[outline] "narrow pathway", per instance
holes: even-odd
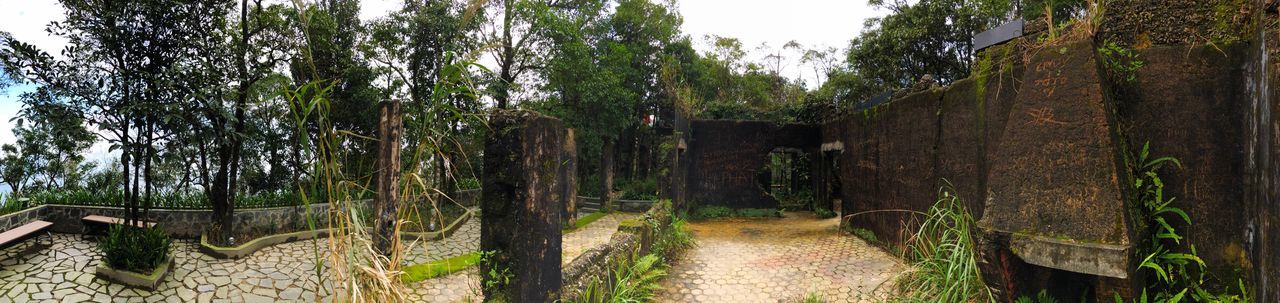
[[[419,282],[409,286],[418,302],[480,302],[482,297],[478,269],[473,268],[442,277]],[[625,213],[612,213],[597,220],[585,226],[563,235],[562,250],[562,263],[567,264],[575,258],[591,248],[607,243],[622,221],[639,218],[641,214]],[[473,251],[478,248],[479,236],[480,231],[478,222],[476,228],[470,229],[464,227],[443,243],[427,242],[426,252],[437,251],[430,246],[453,246],[466,245],[473,248],[467,251]],[[436,255],[437,258],[432,260],[447,258],[444,253]],[[464,231],[473,232],[475,235],[463,235]],[[439,251],[448,251],[451,249],[441,249]],[[471,241],[464,245],[462,241]],[[455,238],[459,241],[449,242]]]
[[[838,231],[838,219],[819,219],[807,212],[797,212],[780,219],[732,219],[692,222],[688,225],[700,244],[689,251],[668,271],[669,275],[661,283],[663,290],[659,292],[660,302],[801,302],[805,296],[813,294],[827,302],[849,302],[872,301],[883,296],[891,287],[892,280],[906,268],[898,259],[858,238]]]

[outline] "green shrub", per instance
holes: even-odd
[[[20,198],[16,198],[16,194],[11,193],[4,195],[0,195],[0,216],[21,211],[28,208],[28,203]]]
[[[711,219],[728,217],[733,214],[733,210],[727,207],[721,206],[704,206],[695,210],[694,217],[700,219]]]
[[[878,243],[877,237],[875,233],[867,229],[861,228],[855,228],[850,232],[854,235],[870,243]]]
[[[653,253],[663,257],[668,261],[675,257],[682,251],[696,245],[696,240],[688,229],[686,220],[679,216],[673,216],[669,226],[664,227],[655,226],[657,236],[653,245]]]
[[[481,189],[481,183],[479,179],[472,177],[464,178],[458,180],[458,188],[464,190],[477,189]]]
[[[829,209],[822,207],[815,207],[814,210],[815,215],[820,218],[825,219],[832,218],[836,216],[837,214],[833,211]]]
[[[898,282],[898,288],[903,296],[894,301],[909,302],[944,302],[949,303],[980,302],[993,302],[994,298],[982,280],[977,265],[975,249],[971,232],[974,220],[949,184],[940,189],[938,202],[929,209],[920,230],[907,242],[907,258],[917,270],[904,275]]]
[[[102,253],[104,261],[112,268],[142,273],[149,273],[161,265],[165,260],[170,252],[171,240],[165,232],[159,227],[151,228],[138,228],[121,225],[114,225],[108,230],[107,235],[98,241],[98,248]]]
[[[757,208],[746,208],[744,209],[738,209],[735,215],[736,217],[749,218],[783,217],[781,211],[777,209]]]
[[[46,191],[33,193],[28,196],[35,205],[43,204],[84,206],[125,207],[124,191],[118,190],[69,190],[67,191]],[[159,209],[211,209],[210,203],[202,192],[194,191],[174,191],[158,193],[152,196],[150,208]],[[296,193],[289,191],[277,191],[252,194],[238,194],[236,198],[237,208],[244,209],[296,206],[301,204],[301,199]],[[140,206],[146,206],[147,200],[139,199]]]
[[[639,258],[633,257],[634,263],[616,262],[615,268],[611,270],[610,276],[614,277],[612,281],[592,280],[579,298],[570,302],[579,303],[603,303],[640,302],[654,302],[653,293],[661,288],[657,281],[665,276],[666,272],[661,263],[661,258],[654,254],[650,254]],[[625,258],[620,258],[620,261],[625,261]]]
[[[624,192],[620,199],[625,200],[656,200],[658,197],[658,188],[656,178],[646,178],[630,182],[621,187]]]
[[[1150,154],[1149,142],[1133,159],[1137,160],[1133,164],[1135,178],[1133,188],[1137,192],[1136,203],[1141,211],[1139,224],[1149,227],[1150,238],[1145,247],[1139,246],[1134,255],[1141,260],[1138,270],[1146,272],[1155,279],[1149,280],[1137,302],[1152,302],[1169,303],[1180,302],[1188,298],[1198,302],[1249,302],[1248,292],[1242,281],[1238,281],[1239,293],[1235,293],[1228,289],[1220,293],[1214,293],[1205,289],[1206,277],[1206,265],[1198,255],[1194,245],[1187,243],[1188,248],[1181,248],[1183,239],[1174,226],[1175,222],[1179,221],[1190,226],[1192,222],[1190,217],[1181,209],[1173,206],[1175,198],[1165,196],[1163,182],[1158,173],[1168,163],[1181,169],[1181,163],[1174,157],[1153,158]],[[1116,302],[1123,302],[1122,298],[1116,295]]]

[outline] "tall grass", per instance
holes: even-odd
[[[912,268],[899,279],[897,286],[902,297],[890,300],[896,302],[993,302],[994,297],[982,280],[977,263],[972,231],[975,221],[948,182],[940,189],[938,202],[928,210],[919,231],[907,240],[906,257],[912,264]]]

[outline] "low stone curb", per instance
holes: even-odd
[[[442,240],[450,236],[460,228],[465,223],[473,217],[474,215],[472,210],[467,210],[466,212],[452,223],[444,228],[443,230],[435,232],[401,232],[401,239],[411,240],[432,241]]]
[[[321,229],[319,230],[304,231],[289,233],[272,235],[258,238],[235,247],[221,247],[210,244],[207,239],[207,233],[201,235],[200,242],[199,251],[205,254],[218,259],[238,259],[249,255],[263,248],[280,244],[329,236],[329,229]]]
[[[174,266],[174,257],[170,254],[163,263],[149,274],[145,274],[124,270],[113,269],[104,262],[100,262],[95,271],[95,275],[111,282],[131,287],[155,291],[164,278],[169,274]]]

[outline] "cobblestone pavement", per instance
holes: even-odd
[[[410,252],[406,254],[404,262],[407,265],[417,264],[454,257],[478,250],[480,234],[480,221],[478,215],[464,223],[461,227],[450,236],[442,240],[411,243],[404,243],[405,246],[411,245]]]
[[[94,242],[69,234],[53,234],[51,239],[43,237],[0,251],[0,302],[281,302],[311,302],[329,300],[324,290],[333,289],[326,283],[324,288],[315,272],[316,250],[323,251],[319,258],[327,260],[325,239],[301,241],[267,247],[245,258],[236,260],[219,260],[198,252],[196,242],[188,240],[175,240],[173,250],[176,265],[174,271],[156,291],[133,289],[110,283],[94,277],[93,272],[101,257]],[[416,302],[456,302],[478,297],[479,277],[477,270],[473,268],[455,274],[410,285],[411,299]],[[457,256],[478,249],[480,220],[471,220],[450,237],[443,240],[418,243],[407,255],[407,265]],[[589,248],[606,242],[621,221],[638,217],[638,214],[611,214],[586,227],[565,235],[564,242],[566,263]],[[36,250],[27,249],[36,243],[52,240],[52,247]]]
[[[477,269],[473,268],[446,276],[420,282],[410,286],[416,296],[422,298],[427,302],[458,302],[477,301],[481,298],[479,282],[480,277]],[[579,255],[593,247],[606,243],[622,221],[639,218],[641,214],[619,213],[614,213],[603,217],[586,226],[564,235],[562,244],[563,254],[562,263],[567,264]],[[474,251],[478,246],[479,232],[479,224],[477,224],[472,237],[462,236],[465,226],[446,241],[454,239],[472,241],[467,251]],[[429,242],[428,245],[444,246]],[[436,260],[448,257],[443,257],[429,260]]]
[[[700,244],[689,251],[669,269],[669,274],[661,283],[663,290],[658,293],[661,302],[798,302],[807,295],[814,294],[828,302],[849,302],[870,301],[880,298],[892,288],[891,283],[906,267],[896,258],[858,238],[843,233],[838,230],[838,219],[818,219],[810,213],[787,213],[783,219],[731,219],[700,222],[692,222],[688,225]]]
[[[250,256],[239,260],[219,260],[198,252],[196,242],[187,240],[176,240],[173,245],[175,268],[156,291],[132,289],[95,278],[94,274],[100,255],[94,242],[81,239],[80,235],[54,234],[51,247],[24,254],[36,241],[32,240],[0,252],[0,289],[6,290],[0,296],[0,302],[80,302],[84,301],[105,302],[271,302],[282,301],[311,302],[321,298],[316,292],[320,283],[314,269],[315,259],[313,245],[324,245],[323,240],[303,241],[278,245],[262,249]]]

